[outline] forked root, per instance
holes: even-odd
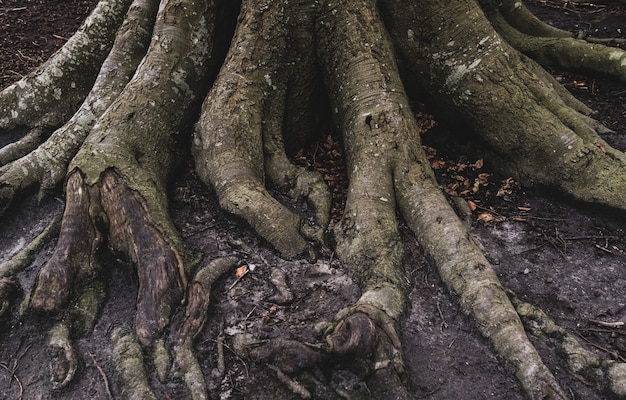
[[[39,272],[30,304],[34,310],[57,313],[67,305],[74,288],[96,278],[99,270],[96,260],[96,251],[103,235],[107,234],[109,245],[112,249],[128,256],[136,267],[139,278],[138,304],[135,325],[138,336],[146,345],[157,338],[168,323],[173,310],[181,301],[186,280],[182,257],[179,252],[152,218],[141,196],[127,187],[121,176],[113,170],[103,172],[100,184],[89,187],[85,185],[80,171],[73,172],[68,179],[66,208],[58,243],[52,258]]]
[[[286,258],[294,258],[303,255],[313,259],[312,242],[321,242],[322,232],[329,220],[330,198],[328,190],[319,175],[291,166],[285,154],[282,135],[287,86],[291,77],[299,73],[288,59],[289,38],[285,28],[289,20],[289,12],[298,12],[299,3],[278,1],[269,5],[257,0],[248,0],[242,4],[242,14],[226,60],[204,103],[200,119],[196,129],[192,148],[197,170],[202,180],[215,188],[222,208],[246,220],[258,234],[269,242]],[[296,214],[276,200],[267,189],[266,185],[291,190],[294,197],[303,197],[311,202],[315,220],[311,221]],[[303,10],[311,8],[304,4]]]

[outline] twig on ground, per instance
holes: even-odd
[[[9,380],[8,385],[14,380],[18,385],[19,387],[19,391],[18,400],[21,400],[23,395],[23,387],[20,380],[15,373],[15,371],[10,369],[5,365],[0,363],[0,367],[4,369],[11,375],[11,379]]]
[[[588,321],[593,324],[604,327],[613,328],[620,328],[624,326],[624,322],[620,321],[610,322],[601,321],[599,320],[589,319]]]
[[[312,398],[311,394],[306,388],[296,381],[292,379],[285,374],[276,366],[269,364],[268,363],[268,367],[276,372],[278,379],[283,383],[288,386],[289,389],[294,393],[300,396],[301,398],[308,399]]]
[[[440,303],[438,301],[437,304],[436,304],[439,315],[442,321],[441,326],[441,331],[448,328],[448,325],[443,315],[443,313],[440,307]]]
[[[610,254],[614,254],[611,250],[597,244],[596,243],[595,247],[601,250]]]
[[[97,362],[94,356],[91,352],[88,352],[88,354],[92,360],[95,366],[99,372],[103,380],[104,385],[109,399],[113,400],[114,398],[110,389],[109,383],[106,375],[102,369]]]
[[[579,332],[577,332],[578,336],[582,339],[589,345],[610,355],[615,359],[616,359],[624,363],[626,363],[626,358],[620,355],[617,351],[608,349],[594,342],[593,342],[587,338]]]

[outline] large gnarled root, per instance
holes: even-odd
[[[320,241],[322,232],[329,220],[330,200],[329,193],[320,176],[291,165],[286,157],[282,137],[288,77],[298,72],[285,58],[289,39],[285,32],[286,13],[297,6],[305,13],[306,4],[275,2],[264,7],[252,0],[243,2],[239,23],[226,60],[215,83],[205,101],[193,144],[193,151],[197,170],[202,180],[215,188],[222,208],[243,218],[264,238],[270,242],[284,257],[291,258],[311,252],[309,241]],[[266,189],[265,183],[293,190],[294,197],[304,197],[313,202],[315,221],[309,221],[292,212],[276,200]]]
[[[347,309],[337,315],[338,325],[332,335],[327,339],[333,351],[339,354],[358,354],[373,357],[375,376],[387,368],[394,377],[403,370],[400,353],[400,344],[394,325],[403,311],[408,280],[404,269],[408,259],[398,229],[393,173],[398,154],[405,146],[405,132],[396,130],[410,110],[396,68],[390,41],[378,16],[374,2],[367,2],[355,13],[350,2],[320,2],[316,28],[320,42],[319,53],[324,69],[324,77],[330,94],[331,104],[346,144],[346,164],[350,183],[344,216],[335,229],[337,247],[336,254],[348,267],[364,292],[355,306]],[[400,387],[395,395],[402,399],[409,396]],[[406,105],[405,115],[400,109]]]
[[[514,366],[518,378],[530,397],[564,399],[565,395],[526,336],[522,325],[490,265],[438,188],[432,172],[420,144],[418,127],[412,115],[396,69],[389,37],[381,26],[374,5],[370,3],[361,13],[355,13],[341,2],[323,3],[319,25],[320,38],[340,37],[350,45],[333,46],[333,42],[321,40],[320,51],[326,67],[326,80],[338,114],[338,121],[346,138],[347,168],[350,179],[350,189],[344,218],[338,227],[337,252],[339,257],[350,265],[354,275],[361,281],[364,292],[356,306],[367,306],[379,310],[391,320],[397,319],[403,309],[406,283],[403,267],[406,261],[397,230],[394,204],[398,204],[403,217],[437,267],[444,281],[459,297],[463,308],[472,314],[481,332],[490,339],[497,353]],[[380,326],[389,325],[369,312],[365,311]],[[344,48],[355,49],[354,54],[344,54]],[[391,344],[395,346],[393,335],[387,334]]]
[[[626,179],[620,179],[626,163],[623,153],[614,150],[597,135],[608,130],[587,115],[592,112],[563,89],[557,81],[535,62],[522,55],[504,41],[493,28],[478,5],[473,2],[459,2],[455,6],[434,4],[418,10],[411,7],[402,13],[403,19],[395,18],[392,33],[396,46],[403,58],[414,60],[404,66],[418,84],[432,93],[438,109],[449,116],[451,121],[464,121],[492,151],[490,158],[504,173],[512,175],[525,184],[537,184],[557,188],[577,199],[623,209],[623,193],[626,188]],[[389,7],[389,15],[398,10],[396,1],[387,1],[385,7]],[[421,17],[435,14],[436,18]]]
[[[72,289],[75,284],[74,279],[79,274],[78,284],[94,279],[97,273],[94,261],[95,252],[101,240],[101,236],[90,213],[91,203],[91,195],[80,174],[74,174],[68,179],[67,188],[66,207],[56,248],[52,256],[40,270],[37,276],[34,290],[29,303],[34,310],[52,313],[56,313],[66,306]]]
[[[72,378],[76,364],[69,335],[59,335],[69,326],[83,327],[76,335],[84,335],[93,323],[101,298],[76,287],[88,288],[96,283],[99,271],[96,251],[105,236],[111,249],[127,256],[136,267],[139,285],[135,323],[136,338],[145,346],[152,347],[154,359],[160,378],[165,379],[170,361],[161,338],[175,308],[179,306],[192,264],[169,217],[166,197],[168,180],[179,160],[179,150],[185,141],[177,136],[184,130],[190,128],[189,115],[199,104],[199,99],[208,87],[210,77],[214,2],[166,1],[161,4],[148,53],[131,81],[115,98],[95,124],[70,164],[66,187],[67,202],[58,243],[53,256],[38,275],[30,303],[33,309],[61,315],[61,322],[51,340],[55,375],[52,380],[58,386],[65,385]],[[117,354],[133,351],[133,344],[116,334]],[[120,369],[128,365],[124,356],[119,355]],[[141,8],[135,8],[136,12],[145,17]],[[83,307],[90,312],[75,313]],[[172,112],[171,103],[179,106]]]
[[[102,179],[101,194],[102,207],[109,224],[109,244],[115,250],[128,255],[136,267],[139,284],[135,322],[135,331],[144,344],[150,344],[160,336],[164,328],[168,323],[174,309],[181,301],[186,280],[181,253],[154,220],[147,214],[146,205],[138,194],[129,190],[120,177],[113,172],[106,172]]]
[[[526,182],[553,185],[580,199],[621,207],[624,180],[616,179],[614,173],[623,169],[624,159],[622,154],[611,149],[598,137],[599,124],[585,115],[589,111],[564,91],[543,69],[508,46],[493,29],[479,7],[474,2],[430,3],[407,7],[405,3],[391,0],[384,2],[384,11],[396,17],[390,31],[402,58],[414,61],[403,65],[417,82],[431,92],[440,110],[467,124],[499,154],[500,167]],[[428,164],[419,149],[414,149],[415,161],[404,173],[407,179],[399,180],[398,203],[410,205],[401,211],[427,253],[433,258],[443,280],[460,297],[463,308],[471,313],[482,333],[490,339],[497,353],[514,366],[524,390],[533,398],[566,398],[527,338],[518,316],[505,294],[492,268],[462,225],[451,218],[451,210],[440,200],[433,181],[426,179]]]
[[[189,127],[189,113],[209,83],[213,4],[183,4],[173,1],[165,3],[160,9],[151,45],[135,77],[102,116],[70,165],[70,170],[77,170],[84,174],[86,184],[91,187],[98,186],[102,210],[109,225],[109,243],[115,249],[127,254],[137,267],[139,278],[138,312],[136,319],[136,331],[143,344],[151,343],[160,336],[173,308],[179,303],[186,280],[183,245],[168,215],[166,193],[167,182],[178,161],[178,150],[183,143],[176,135]],[[174,112],[170,109],[173,103],[178,105]]]
[[[119,29],[111,51],[100,67],[98,63],[93,68],[100,68],[97,78],[85,100],[69,121],[56,131],[41,145],[36,141],[27,139],[34,134],[27,135],[18,142],[6,146],[0,150],[0,164],[9,163],[0,167],[0,214],[8,207],[12,199],[23,190],[35,184],[41,184],[40,196],[59,184],[66,175],[68,163],[75,155],[99,117],[119,95],[130,79],[144,55],[149,43],[159,2],[155,0],[135,0],[130,7],[123,23]],[[39,132],[43,128],[36,128],[32,132]]]

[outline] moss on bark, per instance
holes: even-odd
[[[34,152],[27,139],[0,155],[10,162],[0,170],[2,208],[19,192],[37,182],[50,189],[66,174],[66,207],[55,252],[39,273],[30,301],[32,309],[63,317],[52,333],[58,368],[55,381],[65,384],[76,369],[68,325],[76,324],[77,335],[89,332],[104,296],[96,252],[105,239],[110,248],[127,256],[136,268],[139,280],[135,334],[114,331],[114,357],[124,397],[154,398],[145,370],[141,344],[152,349],[160,379],[166,379],[171,360],[162,337],[173,313],[187,295],[188,307],[174,347],[175,361],[194,398],[207,398],[201,370],[191,344],[205,322],[211,283],[236,260],[224,257],[186,281],[195,269],[168,214],[167,184],[190,144],[200,178],[214,188],[222,208],[243,218],[285,258],[314,257],[313,250],[329,250],[323,236],[329,221],[329,191],[318,174],[292,165],[286,154],[310,138],[317,125],[314,111],[318,58],[332,113],[344,146],[349,180],[348,197],[343,217],[334,230],[337,256],[362,288],[360,300],[339,312],[323,343],[314,346],[281,339],[254,352],[259,361],[270,362],[280,380],[302,396],[311,393],[285,374],[340,356],[366,358],[370,383],[397,387],[404,368],[396,325],[406,306],[410,264],[399,230],[399,216],[408,225],[448,286],[502,359],[511,364],[530,398],[566,398],[527,337],[519,316],[529,317],[522,306],[515,310],[487,259],[441,193],[420,142],[419,132],[404,89],[427,90],[442,113],[469,126],[486,145],[501,168],[526,183],[556,187],[579,199],[624,209],[622,197],[626,183],[622,175],[626,158],[598,138],[603,128],[589,116],[591,111],[566,92],[535,62],[516,51],[516,46],[539,58],[553,41],[590,49],[541,23],[512,1],[501,3],[452,0],[439,2],[365,1],[286,1],[244,0],[230,49],[215,82],[211,83],[217,63],[212,52],[216,10],[213,2],[167,0],[160,3],[137,0],[132,6],[91,93],[73,119]],[[78,59],[86,65],[103,60],[105,53],[84,58],[66,58],[70,44],[36,74],[0,94],[0,126],[56,127],[70,116],[96,75],[94,71],[49,114],[16,112],[33,96],[40,101],[35,110],[68,93],[56,84],[70,77]],[[90,41],[90,26],[106,11],[109,24],[102,31],[113,32],[126,2],[103,1],[72,46],[111,45],[112,33]],[[616,395],[624,394],[624,366],[604,363],[605,386]],[[308,216],[293,211],[272,196],[276,189],[308,203]],[[617,75],[623,74],[623,53],[602,49]],[[409,398],[409,393],[401,387],[376,392],[380,397]],[[9,294],[14,267],[3,267],[2,285]],[[192,143],[186,135],[200,112]],[[271,279],[284,284],[284,276],[274,273]],[[44,85],[45,93],[35,90],[33,82]],[[128,44],[135,31],[143,38]],[[281,301],[288,301],[289,293],[281,291]],[[79,307],[67,312],[69,303]]]

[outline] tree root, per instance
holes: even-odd
[[[386,33],[371,23],[379,18],[368,14],[376,11],[372,3],[357,17],[342,2],[322,6],[324,11],[320,16],[321,38],[344,37],[350,49],[358,49],[359,58],[344,53],[345,43],[333,50],[333,43],[322,42],[320,48],[329,52],[320,54],[326,67],[325,76],[339,119],[347,147],[347,168],[350,179],[350,188],[344,217],[337,229],[337,255],[351,266],[352,272],[362,283],[365,292],[357,304],[367,304],[383,311],[392,320],[397,319],[403,309],[405,280],[403,272],[403,250],[389,251],[399,240],[393,204],[397,203],[404,219],[414,232],[428,256],[432,258],[446,284],[460,299],[462,308],[471,313],[483,335],[490,339],[497,353],[514,366],[517,376],[530,398],[566,399],[564,393],[527,338],[518,316],[508,299],[491,266],[439,190],[419,140],[419,131],[408,106],[393,59],[384,59],[381,55],[392,54]],[[378,88],[378,96],[363,94],[363,87]],[[359,210],[376,210],[372,222]],[[337,71],[359,71],[358,75],[338,75]],[[392,12],[395,16],[408,13],[403,5],[403,12]],[[367,245],[359,246],[360,238],[367,239]]]
[[[443,10],[435,6],[426,13],[447,13],[450,23],[445,25],[445,34],[432,41],[426,39],[430,28],[436,30],[440,27],[424,18],[426,25],[417,27],[411,20],[396,20],[392,32],[395,44],[404,59],[413,59],[415,63],[403,65],[420,81],[419,85],[433,93],[436,108],[458,120],[466,121],[469,127],[488,148],[491,160],[503,173],[511,175],[523,184],[552,187],[580,201],[599,204],[618,209],[624,209],[622,195],[626,180],[618,178],[626,163],[623,153],[612,149],[597,133],[609,131],[589,117],[590,110],[575,100],[537,63],[520,54],[498,35],[477,5],[469,3],[463,6],[464,11],[459,13],[453,8]],[[464,12],[471,16],[473,22],[458,25]],[[388,1],[389,12],[394,13],[394,1]],[[406,39],[407,28],[415,32],[412,38]],[[436,64],[427,54],[439,54]],[[497,127],[508,126],[505,131]]]
[[[37,70],[4,90],[0,95],[0,134],[19,127],[45,127],[54,129],[60,126],[71,117],[90,89],[97,74],[99,68],[112,45],[114,36],[131,2],[130,0],[106,0],[99,3],[80,28],[57,53]]]
[[[329,191],[319,174],[292,165],[285,149],[301,139],[288,114],[311,101],[297,99],[311,94],[312,50],[300,58],[298,53],[315,41],[307,31],[316,30],[317,49],[336,124],[342,132],[350,184],[344,216],[335,228],[336,254],[363,290],[358,301],[337,314],[321,345],[282,339],[261,342],[246,334],[236,338],[235,349],[269,366],[294,393],[306,399],[314,396],[306,370],[333,360],[344,361],[365,374],[374,398],[410,399],[401,381],[404,368],[396,324],[404,311],[409,280],[409,258],[397,225],[401,215],[449,288],[497,352],[513,368],[526,394],[533,399],[566,399],[565,394],[528,339],[520,315],[533,332],[560,339],[572,371],[600,379],[598,385],[616,395],[626,397],[625,364],[599,360],[538,310],[509,298],[485,256],[440,191],[420,142],[420,130],[410,109],[394,53],[394,42],[404,68],[422,87],[431,89],[435,102],[469,124],[500,159],[503,170],[514,172],[521,181],[556,186],[579,199],[622,209],[626,180],[607,177],[626,168],[626,157],[603,142],[597,133],[605,129],[590,117],[592,111],[571,96],[531,60],[519,54],[503,40],[515,42],[505,29],[519,28],[525,40],[571,42],[563,32],[544,25],[509,0],[500,7],[484,0],[494,25],[503,20],[499,37],[475,1],[409,3],[398,0],[366,0],[358,7],[348,0],[310,2],[245,0],[228,56],[202,107],[192,146],[197,170],[202,180],[214,187],[222,208],[244,219],[285,258],[313,257],[316,245],[326,251],[324,232],[329,222]],[[123,397],[153,399],[142,351],[149,347],[160,380],[168,380],[172,361],[162,336],[186,293],[187,307],[174,344],[175,371],[186,383],[194,399],[208,399],[206,383],[192,344],[205,323],[212,284],[238,261],[233,256],[214,260],[187,282],[194,268],[169,217],[166,188],[186,141],[177,134],[190,126],[191,117],[208,88],[212,64],[213,2],[171,1],[145,3],[138,0],[132,6],[96,84],[74,118],[34,151],[26,140],[0,154],[9,163],[0,169],[0,212],[17,193],[31,184],[41,183],[43,191],[55,185],[66,175],[66,206],[54,255],[38,273],[29,303],[33,310],[61,316],[50,335],[54,388],[66,386],[77,371],[78,361],[69,336],[86,335],[92,328],[105,294],[96,253],[102,243],[128,257],[136,268],[139,282],[134,332],[113,331],[114,361]],[[57,127],[58,121],[41,112],[35,117],[12,109],[42,76],[54,75],[48,90],[57,98],[56,79],[65,62],[58,56],[46,65],[37,79],[32,75],[0,94],[0,129]],[[4,310],[19,264],[13,261],[0,267],[0,315]],[[276,188],[308,203],[308,210],[298,214],[279,202],[267,188]],[[284,304],[293,300],[283,272],[275,268],[270,276],[278,292],[271,300]],[[72,103],[86,92],[82,83],[58,103]],[[620,64],[625,54],[603,49],[606,57]],[[377,7],[395,19],[387,31]],[[528,38],[527,25],[551,39]],[[60,119],[69,115],[67,109],[51,109]],[[126,56],[144,53],[148,37],[152,38],[145,58]],[[142,40],[127,39],[140,29]],[[51,103],[42,93],[43,102],[33,109]],[[288,29],[297,22],[307,29]],[[154,35],[148,35],[154,19]]]
[[[15,275],[27,268],[44,245],[51,241],[60,231],[62,217],[61,214],[57,214],[40,234],[35,237],[30,243],[9,259],[0,264],[0,316],[2,316],[8,311],[12,295],[18,289],[18,283],[14,278]],[[30,296],[28,294],[26,303],[29,303]]]
[[[63,323],[58,323],[51,329],[48,348],[48,352],[50,356],[52,389],[56,390],[64,387],[73,379],[78,367],[78,360],[74,349],[69,337],[69,326]]]
[[[36,149],[45,139],[47,137],[44,129],[40,127],[29,130],[22,138],[15,142],[9,144],[0,149],[0,166],[20,158]]]
[[[49,332],[49,340],[48,351],[50,358],[51,381],[53,390],[61,389],[66,386],[73,380],[78,368],[79,361],[71,338],[84,337],[91,332],[97,320],[98,315],[105,298],[105,292],[104,285],[97,279],[80,288],[75,301],[64,312],[60,321],[56,322]]]
[[[123,399],[137,399],[156,400],[157,398],[154,393],[150,388],[143,358],[142,348],[132,334],[124,332],[121,328],[117,328],[113,333],[111,337],[113,344],[113,357],[117,378]]]
[[[69,162],[75,155],[98,119],[119,95],[130,79],[146,51],[150,38],[158,5],[157,1],[135,0],[131,6],[122,25],[118,30],[111,51],[102,64],[95,82],[85,100],[69,121],[51,135],[46,142],[34,149],[20,146],[20,151],[7,146],[1,150],[8,153],[0,163],[13,162],[0,168],[0,214],[9,206],[13,197],[34,184],[40,184],[40,198],[60,183],[66,175]],[[43,130],[36,127],[33,131]],[[27,135],[20,142],[26,140]],[[23,154],[24,150],[30,150]]]
[[[605,360],[585,348],[574,336],[558,325],[541,310],[528,303],[520,301],[514,294],[509,293],[514,305],[524,324],[533,335],[539,338],[550,338],[557,342],[560,350],[559,354],[566,360],[569,369],[573,374],[581,376],[596,386],[600,391],[605,392],[613,398],[620,399],[626,398],[626,364],[609,360]]]
[[[212,261],[206,266],[200,269],[188,285],[187,302],[184,319],[178,330],[176,337],[176,343],[174,347],[175,362],[178,369],[177,375],[181,375],[191,393],[192,400],[208,399],[208,391],[203,374],[193,348],[193,339],[199,334],[203,327],[206,319],[209,303],[211,286],[225,273],[236,265],[238,259],[234,257],[224,257]]]
[[[59,233],[61,225],[62,215],[57,213],[43,231],[33,239],[30,243],[9,259],[0,264],[0,279],[5,278],[9,278],[25,269],[33,260],[37,252],[40,251],[43,246]]]
[[[525,5],[521,2],[513,0],[505,0],[496,2],[491,0],[479,0],[482,9],[487,13],[496,8],[498,11],[511,27],[526,35],[541,37],[562,38],[571,38],[572,34],[570,32],[556,28],[538,19],[535,15],[531,13]]]
[[[508,43],[518,50],[528,55],[542,64],[570,70],[579,70],[604,74],[626,83],[626,51],[618,48],[589,43],[585,41],[568,36],[541,35],[537,33],[520,32],[517,28],[522,22],[505,16],[505,5],[501,5],[484,8],[488,13],[487,15],[493,26]],[[480,3],[492,3],[487,0]]]
[[[30,303],[31,309],[52,313],[57,313],[67,305],[74,282],[75,277],[79,277],[79,284],[95,277],[97,273],[95,264],[93,260],[94,253],[101,241],[100,234],[90,214],[91,203],[89,190],[78,173],[74,173],[68,180],[66,205],[58,241],[53,255],[38,273]]]
[[[192,147],[197,170],[202,180],[215,188],[222,208],[245,219],[259,235],[267,240],[286,258],[293,258],[305,253],[313,258],[309,241],[321,242],[323,230],[329,221],[330,195],[320,176],[293,166],[286,158],[281,132],[287,80],[296,70],[288,71],[289,60],[284,60],[288,38],[284,29],[285,11],[295,5],[255,6],[252,0],[242,5],[243,13],[225,63],[204,104]],[[313,221],[302,218],[289,210],[270,195],[265,187],[266,176],[269,183],[282,188],[291,188],[293,197],[306,197],[311,203],[315,216]],[[256,30],[260,25],[264,31]],[[264,51],[257,50],[260,45]]]
[[[53,331],[51,342],[54,387],[63,387],[74,377],[76,362],[69,336],[70,325],[77,336],[87,334],[95,320],[105,292],[99,282],[101,268],[97,261],[97,251],[105,238],[110,249],[127,256],[136,265],[139,284],[135,330],[138,340],[153,351],[154,363],[162,380],[167,379],[171,361],[161,337],[174,309],[182,302],[187,273],[193,269],[193,263],[184,251],[179,237],[168,215],[165,186],[177,160],[180,143],[175,133],[189,127],[188,114],[209,82],[214,3],[164,2],[156,15],[158,2],[137,1],[131,8],[112,51],[92,92],[72,121],[54,134],[48,142],[26,156],[4,167],[2,171],[3,199],[10,199],[18,190],[31,183],[21,179],[31,172],[47,186],[38,168],[54,165],[53,176],[69,171],[66,183],[66,205],[57,246],[51,258],[38,273],[29,301],[32,310],[61,315],[62,321]],[[143,361],[129,360],[127,354],[136,355],[135,342],[118,332],[114,337],[118,362],[122,369]],[[135,115],[133,111],[145,98],[154,100],[149,111]],[[153,40],[136,78],[129,82],[151,36]],[[138,387],[126,390],[146,399],[150,391]],[[35,169],[15,173],[34,159]],[[168,111],[173,101],[181,106],[176,112]],[[129,39],[136,29],[140,31],[140,40]],[[155,64],[162,75],[151,73]],[[40,152],[47,155],[42,161],[38,159]],[[62,148],[53,152],[53,144]],[[153,37],[151,27],[156,18]],[[203,324],[196,322],[198,330]],[[184,343],[190,346],[191,338]]]
[[[148,344],[160,336],[163,329],[168,323],[173,309],[180,303],[186,282],[185,273],[181,256],[161,229],[150,218],[146,213],[146,206],[141,198],[125,186],[120,176],[112,172],[107,172],[102,179],[101,196],[102,208],[107,217],[109,225],[109,243],[112,248],[129,255],[137,270],[139,284],[135,325],[136,332],[143,344]]]

